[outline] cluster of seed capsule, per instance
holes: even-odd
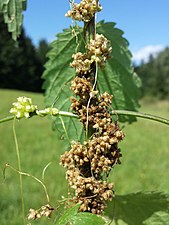
[[[61,157],[61,161],[63,165],[67,167],[66,177],[68,181],[70,186],[75,190],[75,195],[73,198],[73,203],[77,203],[81,202],[80,211],[86,211],[91,212],[97,214],[101,214],[106,206],[105,201],[112,199],[113,195],[113,191],[112,190],[113,184],[111,183],[108,184],[106,181],[101,180],[97,180],[91,173],[88,169],[90,165],[90,162],[86,151],[84,154],[82,151],[80,153],[79,149],[75,148],[75,144],[77,147],[79,144],[82,150],[83,149],[85,148],[79,143],[74,143],[74,145],[71,150]],[[73,148],[79,153],[76,155],[72,153]],[[73,156],[73,158],[70,157]]]
[[[90,82],[90,78],[82,78],[77,76],[72,82],[71,89],[78,98],[72,97],[71,100],[71,109],[77,113],[86,130],[86,124],[88,121],[88,129],[92,129],[93,133],[90,139],[82,144],[78,142],[73,141],[71,145],[71,149],[61,156],[61,164],[67,168],[66,177],[70,185],[75,191],[74,202],[82,202],[80,209],[82,211],[87,211],[98,214],[102,213],[106,205],[105,201],[112,199],[113,195],[112,189],[113,185],[103,181],[103,174],[107,176],[115,164],[119,164],[121,155],[120,151],[117,144],[123,139],[124,135],[116,123],[112,123],[111,115],[108,110],[111,103],[111,96],[107,92],[99,96],[98,97],[97,90],[95,94],[91,95],[92,91],[92,85]],[[88,104],[89,98],[91,99],[89,106]]]
[[[37,210],[31,208],[29,211],[28,216],[27,214],[27,219],[30,220],[36,220],[44,216],[45,217],[46,217],[50,218],[52,213],[54,210],[54,208],[48,204],[43,206],[39,209]]]
[[[120,159],[121,155],[120,150],[118,147],[118,143],[122,140],[124,136],[123,132],[119,128],[117,122],[113,122],[111,117],[110,110],[112,100],[112,96],[107,93],[100,94],[96,89],[96,66],[103,68],[106,62],[110,57],[112,49],[110,43],[103,35],[95,34],[93,39],[91,39],[89,43],[86,44],[86,51],[83,53],[79,52],[73,55],[73,61],[70,66],[76,69],[76,77],[72,80],[70,88],[74,94],[74,97],[71,97],[71,110],[78,115],[86,133],[86,141],[82,143],[76,141],[72,141],[70,150],[65,152],[61,157],[60,163],[67,169],[66,176],[70,187],[74,189],[75,193],[73,200],[74,203],[81,203],[80,210],[81,211],[89,212],[97,214],[101,214],[105,209],[107,200],[111,200],[113,196],[113,184],[107,182],[107,178],[113,166],[120,163]],[[73,11],[68,12],[67,16],[72,16],[73,19],[86,21],[91,20],[97,10],[98,11],[97,7],[100,7],[98,1],[82,0],[80,4],[73,4]],[[84,19],[84,15],[82,11],[86,12],[84,8],[89,6],[86,4],[91,4],[87,10],[86,15],[91,15]],[[91,10],[94,4],[95,11]],[[78,14],[78,19],[76,17]]]
[[[71,149],[61,156],[61,164],[67,168],[66,177],[70,185],[75,191],[75,196],[73,199],[74,203],[82,202],[80,209],[82,211],[87,211],[98,214],[102,213],[106,205],[105,201],[112,199],[113,195],[112,189],[113,185],[103,181],[102,178],[103,173],[107,176],[114,165],[120,163],[121,154],[117,144],[123,139],[124,135],[116,123],[112,123],[111,114],[110,116],[109,109],[111,102],[112,96],[107,93],[104,93],[98,96],[98,91],[93,91],[92,84],[92,79],[90,78],[76,76],[71,83],[71,89],[74,93],[76,97],[71,97],[71,109],[78,114],[85,130],[88,121],[88,129],[93,129],[93,134],[91,138],[83,143],[73,141],[71,145]],[[90,105],[88,103],[90,98]]]
[[[97,63],[100,67],[104,67],[104,65],[107,59],[111,58],[111,54],[112,48],[110,42],[103,35],[97,34],[96,33],[94,41],[91,39],[89,44],[86,45],[86,53],[83,53],[79,52],[75,54],[73,54],[73,61],[70,65],[75,68],[77,73],[80,74],[87,74],[92,72],[92,68],[94,63]]]
[[[72,10],[68,11],[66,14],[67,17],[72,17],[72,19],[79,21],[83,21],[88,22],[92,19],[95,13],[101,11],[102,9],[101,5],[97,3],[99,1],[95,0],[83,0],[79,3],[81,4],[73,3],[72,1]]]

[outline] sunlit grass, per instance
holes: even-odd
[[[130,125],[125,125],[124,131],[126,136],[124,140],[121,144],[121,149],[123,156],[121,160],[122,164],[114,168],[111,178],[115,182],[116,192],[121,194],[140,191],[142,190],[151,191],[160,191],[169,192],[168,190],[169,182],[168,177],[169,159],[169,126],[156,122],[143,119],[138,119],[137,122]],[[165,101],[157,102],[143,101],[140,111],[164,117],[165,118],[169,118],[169,102]]]

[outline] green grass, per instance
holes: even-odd
[[[124,140],[120,145],[123,156],[121,159],[122,164],[117,166],[112,170],[110,180],[115,183],[115,190],[117,195],[140,191],[157,191],[168,192],[169,180],[168,181],[169,155],[169,126],[142,119],[138,119],[138,122],[131,125],[125,124],[124,131],[126,136]],[[67,187],[65,179],[65,170],[59,164],[59,160],[60,156],[63,152],[62,143],[51,129],[51,121],[47,118],[41,118],[35,117],[29,120],[23,119],[16,123],[16,129],[21,157],[21,161],[22,171],[27,172],[41,179],[42,172],[44,168],[50,161],[54,163],[46,170],[45,182],[53,205],[56,205],[57,200],[61,199],[62,195],[67,196]],[[13,171],[7,168],[6,173],[6,179],[0,178],[0,225],[15,225],[22,224],[21,205],[19,183],[19,176]],[[17,169],[17,160],[12,128],[12,121],[0,124],[0,135],[1,139],[0,150],[0,167],[2,171],[5,164],[8,163]],[[38,208],[42,205],[46,204],[46,200],[42,186],[30,177],[23,177],[23,183],[25,203],[26,212],[31,208]],[[39,94],[5,90],[0,90],[0,118],[7,116],[12,103],[19,96],[23,96],[32,97],[34,104],[38,104],[39,108],[44,108],[43,96]],[[169,102],[163,102],[143,101],[140,111],[150,113],[169,118]],[[52,220],[41,220],[31,224],[52,224]]]
[[[53,205],[56,205],[56,201],[60,199],[62,195],[66,195],[67,191],[67,187],[65,179],[65,171],[59,164],[59,160],[60,156],[63,152],[61,145],[55,134],[51,128],[51,121],[47,118],[40,118],[36,117],[29,120],[21,120],[16,123],[16,131],[20,150],[22,171],[27,172],[41,179],[43,168],[50,162],[54,162],[46,171],[45,182]],[[0,220],[0,225],[14,225],[23,224],[22,220],[19,183],[19,175],[9,169],[6,169],[6,178],[4,182],[1,175],[0,191],[0,209],[1,213]],[[7,162],[8,163],[17,169],[17,159],[12,128],[14,122],[10,121],[0,125],[0,134],[1,138],[0,151],[1,155],[0,160],[1,171]],[[29,208],[34,208],[38,209],[42,205],[46,204],[46,200],[42,186],[30,177],[23,177],[24,193],[26,212],[28,212]],[[0,99],[1,105],[0,118],[9,115],[9,110],[11,107],[12,102],[14,102],[18,96],[25,96],[32,97],[34,104],[38,104],[39,108],[43,108],[43,96],[38,94],[15,91],[2,90],[0,91],[1,101]],[[41,222],[35,224],[47,224]],[[47,223],[50,224],[50,219]]]
[[[123,194],[142,190],[147,191],[158,191],[169,192],[168,188],[169,184],[168,176],[169,160],[168,161],[169,153],[169,126],[156,122],[148,120],[142,119],[138,119],[138,121],[130,125],[126,124],[124,129],[125,135],[125,139],[120,145],[123,156],[121,160],[123,164],[116,166],[112,172],[111,177],[115,184],[116,193]],[[144,101],[140,110],[141,112],[149,113],[167,118],[169,118],[169,102],[146,102]]]

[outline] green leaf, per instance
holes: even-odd
[[[20,34],[21,32],[23,18],[22,11],[25,10],[26,10],[26,0],[1,0],[0,5],[0,10],[3,14],[4,18],[4,22],[7,23],[8,27],[8,31],[12,33],[12,37],[15,41]]]
[[[79,48],[82,49],[84,45],[82,39],[80,39],[81,33],[82,35],[82,30],[80,29],[76,31],[77,35],[76,37],[73,36],[71,29],[66,29],[61,33],[57,35],[57,40],[51,43],[51,50],[47,55],[49,59],[45,65],[46,69],[42,77],[46,80],[44,83],[43,88],[46,89],[45,98],[46,106],[53,106],[61,110],[66,111],[70,111],[70,96],[72,96],[72,92],[70,90],[70,82],[75,75],[74,69],[70,68],[70,63],[72,60],[72,55],[76,48],[76,38],[80,40],[79,44]],[[67,118],[62,118],[64,122],[70,140],[79,140],[84,141],[84,131],[81,123],[77,119]],[[56,118],[54,126],[59,132],[58,133],[60,137],[64,137],[64,131],[60,119]]]
[[[140,94],[139,88],[140,86],[140,80],[136,73],[135,74],[131,65],[131,54],[128,48],[128,43],[126,39],[122,37],[123,32],[115,27],[115,23],[110,22],[105,24],[102,20],[97,26],[97,32],[104,35],[107,39],[111,41],[112,47],[112,58],[107,61],[105,69],[99,71],[98,86],[101,92],[105,92],[106,91],[114,96],[112,104],[113,109],[122,109],[136,111],[139,106],[138,101]],[[136,119],[133,117],[124,116],[119,118],[122,121],[128,120],[127,121],[131,122]]]
[[[70,68],[70,63],[72,60],[72,55],[75,51],[76,47],[76,39],[80,40],[79,41],[79,45],[78,49],[84,48],[83,47],[83,41],[81,40],[82,30],[80,27],[76,32],[76,37],[72,35],[72,30],[70,29],[66,29],[61,33],[57,35],[57,39],[50,44],[51,49],[47,55],[48,59],[47,63],[45,65],[46,70],[45,71],[42,76],[45,80],[43,87],[45,89],[46,89],[45,95],[46,105],[50,106],[57,103],[59,109],[63,109],[68,107],[64,105],[70,100],[69,98],[72,94],[72,93],[69,88],[70,86],[70,82],[73,78],[75,76],[75,72],[74,69]]]
[[[80,205],[78,203],[77,205],[71,208],[68,208],[65,212],[59,219],[55,225],[67,225],[69,221],[70,218],[77,215],[78,211]]]
[[[112,59],[107,62],[104,70],[99,69],[98,80],[97,84],[101,92],[107,91],[114,96],[112,105],[114,109],[126,109],[136,111],[138,106],[138,78],[136,74],[134,74],[131,65],[131,54],[128,49],[128,43],[122,36],[123,32],[120,30],[114,27],[115,23],[108,23],[100,22],[97,27],[98,32],[104,34],[112,43]],[[61,33],[57,35],[57,39],[51,45],[51,49],[47,56],[49,59],[45,66],[46,69],[42,77],[45,79],[44,86],[43,86],[46,90],[45,94],[46,106],[54,106],[59,109],[65,111],[69,111],[70,105],[70,97],[73,95],[69,88],[70,86],[70,82],[75,75],[75,70],[69,67],[72,60],[72,54],[75,53],[75,50],[84,52],[83,31],[80,27],[76,31],[76,35],[72,36],[72,29],[66,29]],[[67,132],[70,136],[69,138],[75,140],[84,140],[84,134],[82,126],[80,122],[75,121],[76,125],[75,129],[74,122],[69,118],[64,118],[65,127]],[[60,122],[58,118],[57,118],[55,126],[59,131],[61,136],[63,134],[63,129]],[[131,117],[120,116],[121,121],[132,121]],[[78,44],[78,50],[77,47],[77,42]]]
[[[167,224],[169,216],[169,195],[161,193],[154,192],[150,192],[144,193],[138,192],[140,193],[134,193],[122,196],[116,196],[114,200],[113,201],[108,203],[108,207],[105,212],[105,214],[109,216],[109,218],[115,221],[111,224],[122,225],[120,224],[137,225],[145,225],[143,224],[149,225],[153,224],[151,225],[159,224],[157,225]]]
[[[66,210],[66,211],[59,219],[56,223],[55,225],[69,225],[67,224],[74,225],[97,225],[104,225],[105,223],[103,219],[99,216],[90,213],[84,212],[77,213],[80,205],[78,203],[77,205],[73,207]]]
[[[73,217],[71,222],[73,222],[70,224],[79,225],[97,225],[95,224],[100,225],[104,225],[105,223],[105,222],[101,217],[90,213],[85,212],[83,213],[79,213],[75,216]]]

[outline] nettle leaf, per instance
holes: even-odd
[[[99,71],[98,86],[101,92],[106,92],[111,93],[114,97],[112,103],[113,109],[122,109],[136,111],[139,106],[138,101],[140,94],[139,88],[140,86],[140,80],[136,73],[135,74],[131,65],[131,53],[128,48],[128,41],[122,36],[124,32],[114,27],[116,24],[111,22],[105,23],[102,20],[97,26],[97,32],[104,35],[107,39],[111,41],[112,47],[112,58],[106,62],[106,67],[102,70]],[[133,117],[124,116],[119,118],[122,121],[127,121],[131,122],[136,119]]]
[[[46,89],[45,96],[45,101],[47,106],[53,106],[59,109],[59,110],[70,111],[70,97],[72,96],[72,92],[70,90],[70,82],[75,75],[74,69],[70,68],[70,63],[72,60],[72,55],[75,51],[77,45],[76,42],[77,38],[79,41],[79,48],[82,49],[84,48],[84,44],[82,39],[80,38],[82,34],[82,29],[79,28],[76,32],[76,37],[72,35],[72,29],[66,29],[61,33],[57,35],[57,39],[50,45],[51,49],[47,56],[48,56],[49,60],[45,65],[46,69],[42,77],[46,80],[44,83],[43,88]],[[70,140],[79,140],[84,141],[84,131],[81,123],[77,119],[67,118],[62,118]],[[64,132],[60,118],[56,118],[54,126],[58,132],[61,138],[64,134]]]
[[[8,31],[12,33],[12,37],[15,41],[20,34],[21,32],[23,17],[23,13],[22,15],[23,10],[26,10],[26,0],[1,0],[0,3],[0,12],[3,13],[4,18],[4,22],[7,23],[8,29]]]
[[[112,43],[112,59],[107,62],[105,67],[103,70],[99,69],[98,79],[97,83],[101,93],[106,91],[114,96],[112,105],[113,109],[126,109],[136,111],[138,106],[138,86],[139,80],[136,74],[134,74],[131,65],[131,54],[128,49],[128,42],[122,37],[123,33],[122,31],[114,27],[115,23],[106,23],[102,22],[98,23],[97,28],[98,33],[103,33]],[[75,75],[75,70],[69,67],[72,60],[72,55],[75,51],[80,51],[84,52],[83,32],[83,28],[77,28],[75,36],[72,36],[72,29],[66,29],[61,33],[57,35],[57,39],[51,45],[51,49],[47,56],[49,59],[45,66],[46,69],[42,77],[45,79],[44,86],[42,86],[46,89],[45,98],[47,107],[52,105],[61,110],[69,111],[70,103],[70,97],[73,95],[69,88],[70,86],[70,82]],[[84,134],[82,126],[76,118],[76,129],[71,118],[64,118],[65,126],[70,139],[79,140],[82,136],[84,140]],[[55,126],[63,135],[63,128],[61,128],[59,119],[57,117]],[[125,116],[119,118],[122,121],[133,121],[133,118]]]
[[[59,219],[55,225],[88,225],[104,225],[105,223],[105,221],[99,216],[90,213],[84,212],[80,212],[79,214],[78,210],[80,205],[79,204],[75,206],[66,210],[66,211]]]
[[[106,210],[105,209],[105,214],[109,216],[109,218],[113,220],[112,225],[114,224],[119,225],[125,224],[132,225],[161,225],[168,224],[169,214],[169,195],[161,193],[153,192],[148,192],[144,193],[138,192],[140,193],[134,193],[122,196],[116,196],[114,200],[113,201],[108,203],[108,206]]]
[[[80,205],[78,204],[75,206],[67,209],[63,215],[59,218],[55,225],[67,225],[69,221],[70,218],[76,216],[78,212],[78,210]]]

